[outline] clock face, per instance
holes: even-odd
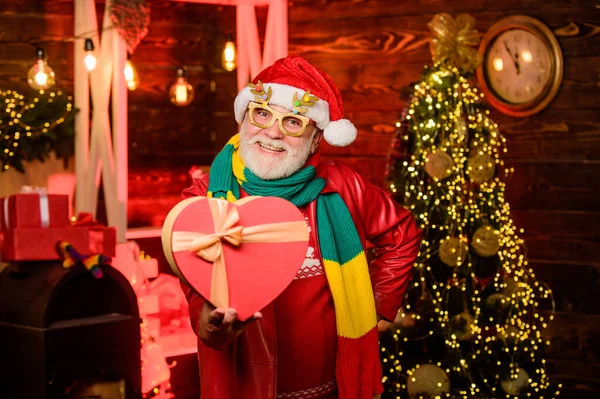
[[[552,78],[551,72],[551,55],[549,49],[539,37],[523,29],[510,29],[498,35],[487,52],[483,67],[485,68],[488,84],[498,97],[508,103],[517,104],[524,104],[532,101],[542,93]]]

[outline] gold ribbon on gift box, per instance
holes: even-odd
[[[234,203],[233,207],[226,201],[212,198],[196,197],[190,201],[205,199],[209,202],[209,206],[214,226],[215,233],[208,234],[199,232],[173,231],[169,244],[165,242],[163,232],[163,246],[170,246],[172,252],[190,251],[206,261],[214,263],[211,279],[210,302],[217,307],[229,308],[229,296],[226,264],[223,249],[224,241],[236,247],[246,243],[275,243],[308,241],[308,229],[305,221],[264,224],[247,227],[237,225],[240,218],[238,211],[238,207],[258,197],[247,197]],[[175,264],[174,259],[168,259],[173,268]],[[176,269],[175,271],[182,277]]]

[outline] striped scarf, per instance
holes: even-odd
[[[366,256],[358,233],[346,204],[338,193],[320,194],[325,186],[325,179],[316,176],[315,159],[309,161],[308,165],[291,176],[277,180],[262,180],[245,167],[238,153],[239,134],[232,138],[216,157],[211,167],[207,197],[227,199],[232,202],[240,198],[240,186],[248,195],[281,197],[291,202],[298,207],[305,206],[316,199],[318,238],[326,276],[332,295],[335,309],[337,330],[336,373],[339,399],[360,399],[371,398],[380,391],[381,381],[381,372],[379,359],[377,323],[374,299]]]

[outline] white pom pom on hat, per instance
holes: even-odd
[[[277,61],[257,75],[252,82],[255,85],[261,82],[265,92],[271,88],[272,94],[269,100],[269,104],[285,107],[291,110],[294,108],[293,99],[295,93],[300,100],[307,91],[319,99],[311,106],[301,106],[309,110],[304,114],[316,122],[317,127],[323,130],[325,140],[331,145],[341,147],[351,144],[357,138],[357,128],[348,120],[343,118],[343,105],[339,91],[330,77],[315,67],[303,58],[298,56],[288,56]],[[246,87],[238,93],[234,103],[235,118],[238,123],[242,123],[249,101],[255,101],[255,95],[251,93],[251,87]]]

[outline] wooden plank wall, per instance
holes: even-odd
[[[480,0],[456,1],[425,0],[415,1],[380,0],[294,0],[290,9],[290,52],[304,57],[330,73],[342,93],[347,115],[359,127],[359,138],[354,146],[347,149],[323,148],[327,156],[341,158],[354,166],[375,183],[382,183],[386,157],[396,121],[403,106],[402,91],[420,75],[423,64],[430,61],[427,24],[437,12],[459,13],[468,12],[476,18],[478,31],[482,34],[497,20],[513,14],[526,14],[544,21],[557,35],[563,51],[565,64],[564,81],[558,96],[545,111],[527,118],[512,118],[493,111],[492,115],[508,140],[508,164],[516,169],[509,183],[507,195],[516,224],[524,229],[529,259],[539,279],[547,282],[554,291],[557,311],[556,319],[546,333],[553,343],[548,353],[550,373],[564,384],[563,398],[598,398],[600,394],[600,221],[600,96],[600,10],[594,0]]]
[[[593,0],[474,0],[460,1],[424,0],[290,0],[290,53],[301,55],[328,72],[338,84],[345,102],[347,116],[359,127],[359,138],[352,147],[340,149],[323,144],[324,157],[342,159],[377,184],[383,183],[385,160],[398,115],[404,105],[400,95],[429,61],[427,23],[437,12],[470,13],[477,19],[477,29],[482,33],[498,19],[513,14],[527,14],[541,19],[558,35],[565,59],[565,79],[557,97],[545,112],[518,120],[493,111],[493,116],[508,139],[508,163],[516,169],[507,193],[517,225],[524,228],[529,258],[539,278],[548,282],[555,292],[557,316],[547,333],[553,343],[548,354],[551,374],[566,385],[562,397],[596,398],[600,392],[600,289],[599,222],[600,125],[598,91],[600,84],[600,11]],[[192,165],[207,165],[236,128],[231,113],[236,90],[235,74],[220,69],[220,50],[227,33],[235,33],[235,9],[224,7],[151,0],[151,27],[132,58],[142,79],[139,89],[130,94],[130,181],[129,226],[160,226],[168,210],[178,201],[180,190],[191,182],[187,172]],[[62,87],[73,91],[73,44],[63,40],[73,35],[73,0],[0,0],[0,88],[27,91],[25,76],[34,58],[33,43],[42,41]],[[189,66],[190,81],[197,91],[195,102],[183,109],[169,104],[166,93],[179,63]],[[266,8],[258,8],[259,21],[265,22]],[[102,16],[103,2],[98,1],[98,15]]]
[[[235,7],[184,3],[167,0],[153,0],[149,2],[151,10],[151,24],[147,35],[142,41],[131,58],[139,74],[141,82],[137,90],[129,93],[129,154],[130,182],[129,221],[130,227],[154,225],[160,226],[171,207],[178,202],[182,188],[188,186],[191,180],[187,172],[192,165],[209,165],[214,155],[237,129],[233,116],[233,102],[236,92],[236,73],[223,70],[220,65],[221,50],[227,34],[235,34]],[[83,45],[83,39],[74,43],[68,40],[74,33],[74,0],[0,0],[0,88],[18,90],[27,96],[34,93],[26,84],[26,75],[35,58],[35,43],[40,43],[47,53],[49,64],[56,73],[58,86],[73,93],[73,45]],[[179,108],[169,102],[167,92],[174,79],[178,64],[188,68],[188,79],[195,89],[195,100],[187,107]],[[104,9],[104,1],[96,0],[100,27]],[[104,218],[101,198],[97,217]],[[264,12],[260,16],[264,21]]]

